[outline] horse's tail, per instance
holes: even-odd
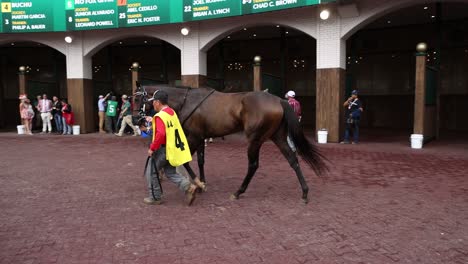
[[[315,172],[319,176],[323,175],[324,172],[328,171],[327,165],[325,163],[326,158],[320,153],[316,146],[309,142],[305,136],[302,128],[296,115],[294,111],[287,101],[281,99],[281,104],[284,111],[284,115],[283,117],[286,123],[288,132],[290,138],[293,142],[297,149],[298,153]]]

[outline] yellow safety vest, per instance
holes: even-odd
[[[176,167],[184,164],[192,160],[192,156],[189,147],[189,145],[176,113],[172,116],[164,111],[160,111],[154,116],[152,125],[153,129],[153,142],[156,135],[156,117],[160,117],[165,125],[166,141],[166,158],[172,166]]]

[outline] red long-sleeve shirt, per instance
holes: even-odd
[[[301,107],[299,102],[293,98],[290,98],[289,97],[288,102],[293,109],[297,116],[298,117],[302,116],[301,115]]]
[[[156,122],[156,131],[153,131],[154,134],[155,132],[155,136],[153,141],[150,146],[150,150],[154,151],[158,150],[161,146],[161,145],[166,144],[166,136],[165,125],[161,118],[157,116],[155,121],[154,119],[153,122]],[[174,110],[168,107],[160,111],[163,111],[167,113],[172,116],[174,115]]]

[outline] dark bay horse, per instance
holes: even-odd
[[[288,133],[296,148],[298,153],[314,171],[318,176],[326,170],[324,160],[314,145],[306,139],[297,117],[288,102],[268,93],[261,92],[221,93],[209,88],[177,88],[163,85],[139,87],[139,90],[144,89],[150,97],[157,90],[165,90],[169,95],[169,104],[177,113],[186,134],[192,154],[197,150],[201,181],[204,181],[204,139],[211,137],[220,137],[234,133],[243,131],[248,141],[248,171],[239,189],[230,197],[237,200],[241,194],[245,192],[259,165],[259,154],[261,146],[268,140],[272,140],[287,160],[295,172],[302,188],[302,198],[304,202],[308,203],[308,188],[299,164],[296,154],[287,143]],[[183,165],[194,180],[196,176],[188,163]]]

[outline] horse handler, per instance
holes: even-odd
[[[189,206],[193,203],[196,194],[197,186],[191,183],[188,179],[176,172],[176,167],[188,162],[192,160],[191,154],[186,137],[180,124],[180,122],[175,111],[168,106],[168,94],[163,91],[157,91],[153,94],[153,98],[148,100],[153,102],[154,109],[158,112],[152,119],[153,136],[151,144],[147,154],[155,160],[156,168],[156,172],[163,170],[167,178],[178,186],[181,191],[185,192],[186,201]],[[151,170],[146,169],[145,173],[147,180],[149,192],[149,197],[143,199],[146,204],[161,204],[161,192],[159,184],[154,177],[158,177],[155,173],[151,173]]]

